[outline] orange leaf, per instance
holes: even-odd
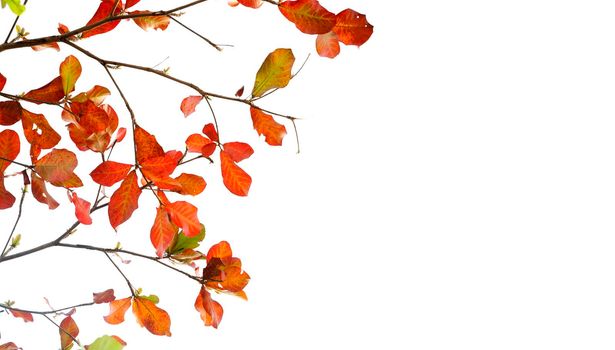
[[[76,82],[81,74],[82,68],[80,63],[78,59],[74,56],[70,55],[61,63],[60,68],[60,76],[62,80],[63,91],[66,96],[74,91],[74,87]]]
[[[4,177],[0,175],[0,209],[7,209],[11,207],[12,207],[15,202],[16,198],[9,192],[6,189],[4,183]]]
[[[194,304],[195,308],[200,314],[200,316],[206,326],[212,326],[217,329],[222,319],[223,313],[223,309],[221,305],[217,302],[212,299],[210,293],[204,288],[206,287],[201,287],[200,291],[196,299]]]
[[[14,310],[10,310],[11,314],[15,317],[17,318],[21,318],[24,322],[33,322],[33,317],[31,313],[23,311]]]
[[[197,105],[202,101],[203,97],[203,96],[198,95],[200,96],[189,96],[183,99],[181,103],[180,108],[184,115],[186,117],[193,113],[194,113],[195,110]]]
[[[254,9],[259,8],[262,4],[262,0],[237,0],[238,2],[239,3],[247,7],[254,8]]]
[[[18,134],[14,130],[7,129],[0,132],[0,157],[5,159],[0,159],[0,177],[11,163],[18,155],[20,151],[20,143]]]
[[[335,15],[321,6],[317,0],[297,0],[295,1],[285,1],[279,4],[279,9],[284,16],[290,21],[294,23],[297,28],[302,32],[308,34],[323,34],[328,32],[332,29],[336,22]]]
[[[287,86],[292,76],[291,71],[295,58],[291,49],[276,49],[268,55],[263,62],[256,75],[252,93],[254,97],[262,96],[262,95],[275,88],[282,88]]]
[[[162,207],[158,207],[153,225],[150,231],[150,239],[156,251],[158,257],[162,258],[166,249],[167,249],[172,242],[178,229],[170,220],[168,213]]]
[[[101,0],[101,3],[92,18],[87,22],[87,26],[98,22],[107,18],[112,14],[117,15],[122,12],[122,2],[120,1],[114,11],[115,1],[113,0]],[[105,33],[114,29],[118,25],[120,21],[116,20],[117,21],[111,21],[95,27],[82,33],[82,38],[85,38],[100,34]]]
[[[132,165],[128,164],[120,163],[112,161],[105,161],[97,166],[90,174],[93,180],[97,183],[104,186],[111,186],[120,181],[124,179],[130,170]]]
[[[162,309],[157,307],[153,302],[148,299],[141,297],[137,297],[133,299],[132,306],[132,310],[137,320],[138,324],[144,327],[154,335],[162,335],[171,336],[170,327],[171,320],[167,312]]]
[[[88,225],[92,224],[92,220],[90,216],[90,210],[91,206],[90,202],[78,197],[76,193],[72,192],[73,193],[69,196],[69,200],[74,204],[75,208],[75,215],[79,222],[84,225]]]
[[[159,179],[164,179],[170,176],[173,172],[177,166],[179,161],[182,157],[182,153],[178,151],[168,151],[162,156],[153,157],[141,162],[141,169],[144,175],[147,179],[155,181]]]
[[[75,187],[79,187],[83,185],[78,176],[73,172],[77,165],[77,159],[74,153],[65,149],[54,149],[36,162],[34,170],[41,178],[55,186],[68,188]]]
[[[138,162],[141,163],[148,159],[165,155],[164,151],[157,141],[155,137],[140,127],[138,125],[135,129],[135,142],[137,157]]]
[[[60,51],[60,47],[57,42],[49,42],[51,43],[47,43],[38,45],[31,46],[31,48],[35,51],[40,51],[46,49],[53,49],[59,52]]]
[[[109,305],[110,310],[109,315],[103,317],[105,321],[110,324],[121,324],[124,320],[126,311],[127,311],[131,304],[131,298],[125,298],[123,299],[115,300],[110,302]]]
[[[49,149],[57,145],[61,139],[61,137],[50,125],[44,115],[32,113],[22,108],[22,124],[25,136],[28,142],[32,145],[40,148],[41,149]]]
[[[70,350],[73,346],[73,339],[77,337],[79,333],[79,329],[77,325],[71,316],[66,316],[60,324],[60,329],[59,330],[61,342],[61,350]]]
[[[15,343],[11,342],[9,342],[0,345],[0,350],[22,350],[22,348],[18,347]]]
[[[226,241],[222,241],[210,247],[207,254],[207,260],[208,262],[212,260],[214,258],[224,259],[231,258],[232,256],[232,250],[229,243]]]
[[[360,46],[366,42],[371,36],[373,32],[373,26],[367,21],[366,16],[351,9],[346,9],[336,15],[336,23],[333,29],[339,40],[346,45],[353,45]]]
[[[126,0],[125,4],[125,8],[127,9],[133,6],[139,2],[141,1],[139,0]]]
[[[232,160],[231,156],[224,151],[220,151],[221,169],[224,184],[231,193],[240,196],[247,196],[252,180],[250,176]]]
[[[201,224],[197,216],[198,209],[193,205],[184,201],[178,201],[164,206],[169,215],[172,222],[183,229],[184,233],[187,237],[192,237],[198,235],[201,230]]]
[[[339,42],[337,36],[334,31],[332,31],[325,34],[318,34],[316,41],[316,48],[318,55],[322,57],[333,58],[337,56],[340,52],[340,47]]]
[[[276,122],[271,115],[264,112],[256,108],[252,107],[250,109],[251,117],[253,122],[253,126],[259,135],[265,135],[265,140],[269,145],[276,146],[281,146],[283,139],[287,132],[285,126]]]
[[[97,293],[93,293],[93,299],[94,303],[98,304],[111,302],[115,300],[114,291],[113,289],[109,289],[102,292]]]
[[[138,184],[137,175],[133,169],[122,182],[120,186],[113,194],[110,199],[108,213],[111,225],[115,229],[121,224],[130,218],[132,214],[138,207],[138,200],[141,193],[142,192]]]
[[[139,17],[133,18],[134,23],[138,25],[141,28],[146,31],[151,29],[160,30],[165,30],[168,26],[170,22],[170,17],[162,15],[152,16]],[[128,14],[142,14],[151,13],[150,11],[133,11]]]
[[[32,172],[31,175],[31,187],[32,193],[35,199],[41,203],[46,204],[50,210],[52,210],[58,207],[59,203],[48,193],[44,180],[39,177],[36,173]]]
[[[220,281],[212,281],[207,283],[208,286],[218,289],[227,291],[233,293],[237,293],[242,291],[250,281],[250,276],[239,266],[229,266],[224,269],[224,278]]]
[[[249,144],[241,142],[230,142],[223,145],[224,151],[230,156],[233,161],[237,163],[241,161],[250,157],[254,152],[253,148]]]
[[[49,103],[56,103],[60,101],[65,96],[63,88],[62,79],[59,75],[47,84],[37,89],[30,91],[23,96],[34,101],[34,103],[39,104],[44,102]]]
[[[181,173],[175,180],[179,182],[181,186],[181,191],[178,193],[185,195],[195,195],[199,194],[205,190],[206,184],[205,180],[201,176],[185,173]]]
[[[100,106],[106,97],[110,95],[110,91],[106,88],[98,85],[96,85],[86,92],[82,92],[75,96],[71,99],[73,102],[77,102],[84,103],[89,100],[93,102],[96,106]]]
[[[216,129],[212,123],[209,123],[204,126],[202,131],[203,133],[204,134],[213,141],[215,142],[219,142],[219,138]]]
[[[0,103],[0,125],[10,126],[14,124],[21,119],[22,108],[19,102],[13,101],[4,101]]]
[[[212,155],[215,150],[216,146],[210,139],[202,135],[198,134],[191,134],[186,140],[186,145],[189,152],[201,153],[203,156],[208,157]]]
[[[59,23],[57,29],[60,34],[64,34],[69,32],[70,31],[68,27],[65,25],[61,23]]]

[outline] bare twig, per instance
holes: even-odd
[[[173,16],[168,16],[170,19],[177,23],[184,28],[200,38],[219,51],[223,51],[221,47],[202,35],[192,29],[181,22]]]
[[[23,190],[22,188],[22,193],[20,198],[18,210],[18,214],[15,221],[9,236],[0,255],[1,256],[5,256],[8,252],[11,249],[7,250],[15,232],[17,226],[19,222],[22,215],[24,199],[25,199],[25,195],[27,192],[27,187],[24,186]]]
[[[102,250],[103,253],[108,259],[115,267],[124,279],[126,282],[128,286],[133,297],[135,297],[135,290],[130,281],[127,277],[119,267],[112,259],[107,252],[103,251]]]

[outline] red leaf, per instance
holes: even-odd
[[[200,314],[200,316],[206,326],[212,326],[217,329],[221,320],[223,316],[223,309],[221,305],[217,302],[212,299],[210,293],[202,286],[194,304],[195,308]]]
[[[110,17],[111,14],[117,15],[121,13],[122,9],[122,5],[121,0],[118,4],[114,12],[115,0],[101,0],[101,3],[92,18],[88,21],[86,25],[88,26]],[[100,34],[105,33],[112,30],[119,24],[119,20],[114,20],[95,27],[82,33],[82,38],[85,38]]]
[[[190,174],[183,173],[179,176],[175,180],[179,182],[181,186],[180,194],[187,195],[195,195],[199,194],[205,190],[206,184],[205,180],[201,176]]]
[[[135,142],[137,157],[138,162],[141,163],[148,159],[165,155],[164,151],[157,141],[155,137],[140,127],[138,125],[135,129]]]
[[[94,303],[98,304],[107,303],[111,302],[115,300],[114,291],[113,289],[109,289],[102,292],[97,293],[93,293],[93,299]]]
[[[170,327],[171,320],[167,312],[162,309],[157,307],[153,302],[148,299],[141,297],[137,297],[133,299],[132,306],[132,310],[139,325],[143,326],[154,335],[162,335],[171,336]]]
[[[199,210],[193,205],[184,201],[176,201],[178,202],[171,203],[165,206],[172,222],[183,229],[184,233],[187,237],[192,237],[198,235],[201,230],[201,224],[198,218],[197,211]]]
[[[3,89],[5,85],[7,80],[5,76],[0,73],[0,91],[2,91],[2,89]]]
[[[83,185],[78,176],[73,172],[77,165],[77,158],[73,152],[63,149],[54,149],[36,162],[34,169],[38,175],[46,181],[50,182],[54,186],[70,188],[73,187],[79,187]]]
[[[66,96],[74,91],[74,87],[76,82],[81,74],[82,68],[80,63],[78,59],[74,56],[70,55],[61,63],[60,68],[60,76],[62,80],[63,91]]]
[[[44,115],[32,113],[25,109],[22,109],[22,117],[21,119],[25,137],[30,144],[41,149],[49,149],[57,145],[61,139],[61,137],[50,125]]]
[[[265,135],[265,140],[269,145],[276,146],[281,146],[283,139],[287,132],[285,126],[276,122],[272,116],[256,108],[252,107],[250,109],[251,116],[253,123],[254,128],[259,135]]]
[[[230,142],[223,145],[224,151],[230,156],[233,161],[237,163],[241,161],[250,157],[254,152],[253,148],[249,144],[241,142]]]
[[[122,182],[120,186],[113,194],[110,199],[108,213],[111,225],[115,229],[121,224],[130,218],[132,214],[138,207],[138,200],[141,193],[142,192],[138,185],[137,176],[133,169]]]
[[[247,7],[254,8],[254,9],[259,8],[262,4],[262,0],[237,0],[238,2],[239,3]]]
[[[178,151],[167,151],[163,156],[153,157],[141,162],[141,169],[144,175],[147,179],[155,181],[160,179],[164,179],[170,176],[173,172],[177,166],[179,161],[182,157],[182,153]]]
[[[59,23],[57,28],[59,33],[60,34],[64,34],[69,32],[70,31],[68,27],[65,25],[61,23]]]
[[[22,108],[19,102],[13,101],[4,101],[0,103],[0,125],[10,126],[14,124],[21,119]]]
[[[232,257],[232,250],[229,243],[226,241],[222,241],[210,247],[207,254],[207,260],[208,262],[212,260],[214,258],[218,258],[223,260]]]
[[[90,210],[91,206],[90,202],[78,197],[76,193],[72,192],[73,193],[69,196],[69,200],[74,204],[75,208],[75,215],[79,222],[84,225],[88,225],[92,224],[92,220],[90,216]]]
[[[65,96],[63,88],[62,79],[59,75],[47,84],[37,89],[32,90],[25,94],[24,97],[31,99],[33,103],[40,104],[45,102],[48,103],[56,103],[60,101]]]
[[[215,150],[216,144],[206,137],[202,135],[198,134],[191,134],[186,140],[186,145],[189,152],[201,153],[204,157],[210,157]]]
[[[219,142],[219,138],[216,129],[212,123],[207,123],[203,128],[202,132],[210,139],[215,142]]]
[[[105,161],[97,166],[90,174],[93,180],[97,183],[104,186],[111,186],[120,181],[124,179],[130,170],[132,165],[128,164],[120,163],[112,161]]]
[[[150,239],[156,251],[158,257],[162,258],[166,250],[172,242],[178,229],[170,220],[168,213],[162,207],[158,207],[153,225],[150,231]]]
[[[230,155],[229,155],[224,151],[220,151],[221,169],[223,182],[229,191],[234,194],[240,196],[247,196],[252,181],[250,176],[245,171],[235,164]]]
[[[110,310],[109,315],[103,317],[105,321],[110,324],[121,324],[124,320],[126,311],[127,311],[131,304],[131,298],[125,298],[123,299],[115,300],[110,302],[109,305]]]
[[[340,52],[340,47],[339,42],[336,33],[332,31],[325,34],[318,34],[316,41],[316,49],[319,56],[324,57],[331,58],[335,58]]]
[[[59,204],[47,191],[46,186],[44,180],[39,177],[36,173],[32,172],[31,175],[31,185],[32,193],[35,199],[41,203],[46,204],[50,210],[57,208]]]
[[[373,32],[373,26],[367,21],[366,16],[351,9],[346,9],[336,15],[336,23],[333,29],[339,40],[346,45],[353,45],[360,46],[366,42],[371,36]]]
[[[20,151],[20,143],[18,134],[14,130],[7,129],[0,132],[0,157],[5,159],[0,159],[0,177],[11,163],[18,155]]]
[[[35,51],[40,51],[46,49],[53,49],[59,52],[60,51],[60,47],[57,42],[49,42],[51,43],[47,43],[38,45],[31,46],[31,48]]]
[[[122,127],[120,127],[116,135],[116,142],[121,142],[124,138],[126,134],[126,128]]]
[[[279,9],[284,16],[290,21],[294,23],[297,28],[304,33],[309,34],[323,34],[329,32],[334,26],[336,22],[335,15],[321,6],[317,0],[297,0],[295,1],[285,1],[279,4]]]
[[[89,100],[93,102],[96,106],[100,106],[103,102],[106,97],[110,95],[110,91],[106,88],[98,85],[96,85],[86,92],[79,93],[78,95],[71,98],[72,102],[77,102],[84,103]]]
[[[246,87],[243,86],[237,90],[235,94],[236,97],[240,97],[242,96],[244,92],[244,88]]]
[[[33,317],[31,313],[23,311],[14,310],[10,310],[11,314],[15,317],[17,318],[21,318],[24,322],[33,322]]]
[[[0,175],[0,209],[7,209],[11,207],[12,207],[15,202],[16,198],[9,192],[5,189],[4,181],[4,177]]]
[[[66,316],[60,324],[60,329],[59,330],[61,342],[61,350],[70,350],[73,346],[73,339],[77,337],[79,333],[79,329],[77,325],[71,316]]]
[[[15,343],[11,342],[9,342],[0,345],[0,350],[22,350],[22,348],[18,347]]]
[[[165,30],[168,26],[170,22],[170,17],[162,15],[152,16],[139,17],[133,18],[134,23],[138,25],[141,28],[146,31],[151,29],[160,30]],[[128,14],[139,14],[152,13],[149,11],[133,11]]]
[[[184,115],[186,117],[195,112],[196,106],[202,101],[203,97],[203,96],[198,95],[200,96],[189,96],[183,99],[181,103],[180,108]]]
[[[133,6],[139,2],[141,0],[126,0],[125,7],[127,9]]]

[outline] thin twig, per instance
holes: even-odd
[[[103,253],[115,267],[125,280],[128,286],[133,297],[135,297],[135,290],[131,283],[127,277],[119,267],[112,259],[107,252],[103,251]]]
[[[8,159],[1,156],[0,157],[0,161],[4,161],[16,164],[17,165],[30,169],[33,169],[34,167],[33,165],[29,165],[13,160]]]
[[[91,306],[95,304],[95,302],[91,301],[93,302],[83,303],[79,304],[52,310],[47,311],[31,310],[11,307],[3,304],[0,304],[0,308],[2,308],[8,310],[23,312],[40,315],[55,314],[59,313],[63,311],[69,310],[74,308],[78,308],[82,307]]]
[[[81,344],[80,343],[74,336],[64,329],[54,321],[46,314],[42,314],[43,318],[44,317],[57,327],[60,331],[61,332],[67,335],[80,347],[81,347]]]
[[[192,29],[181,22],[173,16],[168,16],[169,18],[177,23],[181,26],[200,38],[207,42],[210,45],[219,51],[223,51],[221,47],[202,35]]]
[[[4,44],[8,43],[8,42],[10,38],[11,34],[15,28],[20,17],[21,16],[16,16],[16,17],[8,33],[4,42]],[[25,6],[27,4],[28,0],[25,0],[23,5]]]
[[[22,215],[24,199],[25,199],[25,195],[27,192],[27,187],[23,187],[18,209],[18,214],[15,221],[9,236],[0,255],[0,256],[4,256],[8,253],[7,248],[8,248],[16,229]]]

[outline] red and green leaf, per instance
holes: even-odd
[[[138,208],[138,200],[142,191],[138,185],[137,176],[133,169],[122,182],[120,186],[113,194],[110,199],[109,203],[108,214],[111,225],[115,230],[121,224],[128,220],[132,215],[134,211]]]
[[[49,149],[57,145],[61,139],[61,137],[50,125],[44,115],[32,113],[25,109],[22,109],[22,124],[25,137],[30,144],[41,149]]]
[[[287,86],[292,76],[291,70],[294,63],[295,59],[291,49],[276,49],[268,55],[257,72],[253,89],[251,94],[255,97],[258,97],[275,88],[282,88]]]
[[[259,135],[265,135],[265,140],[269,145],[276,146],[282,146],[283,139],[287,132],[285,126],[275,121],[272,115],[266,113],[256,108],[252,107],[251,106],[250,111],[254,129],[256,130]]]
[[[78,59],[74,56],[70,55],[61,63],[60,68],[60,76],[62,80],[63,92],[67,97],[74,89],[75,84],[81,74],[82,68],[80,63]]]

